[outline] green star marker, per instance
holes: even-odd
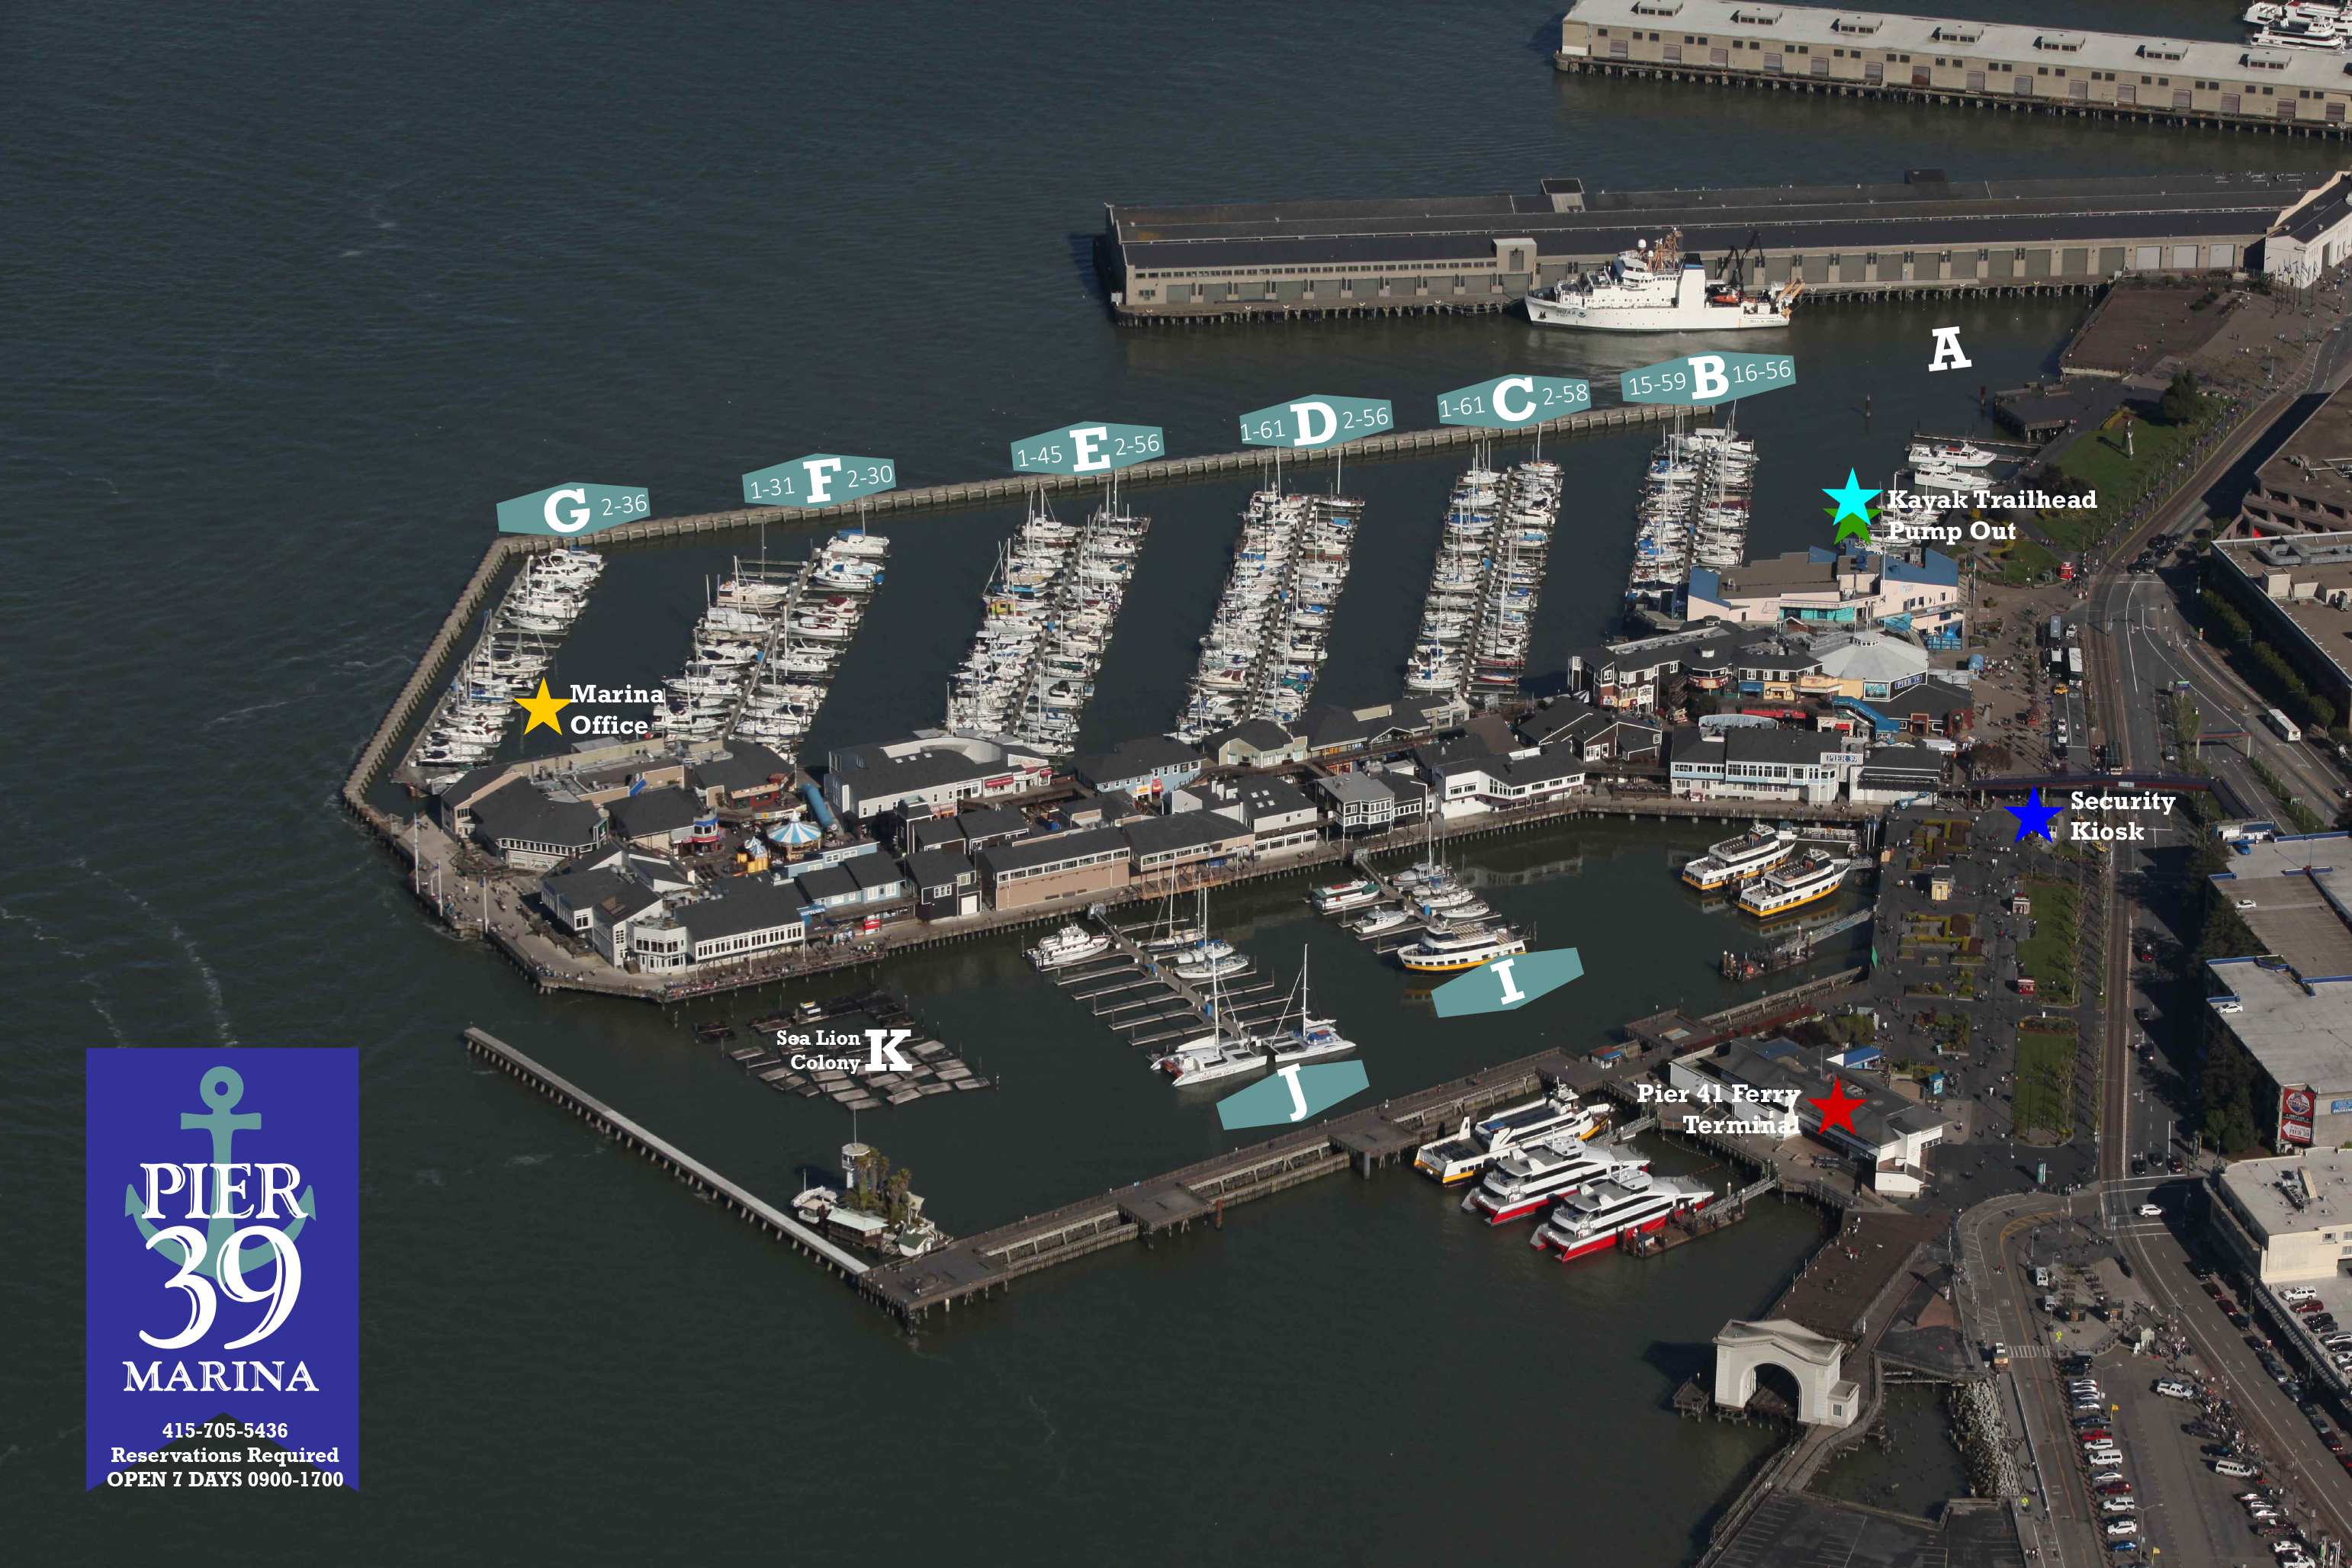
[[[1850,468],[1846,484],[1841,489],[1822,488],[1822,492],[1838,504],[1833,518],[1836,527],[1833,542],[1855,537],[1867,543],[1870,537],[1867,502],[1883,492],[1879,489],[1860,488],[1855,471]]]

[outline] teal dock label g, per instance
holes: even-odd
[[[1161,427],[1099,423],[1067,426],[1010,444],[1010,463],[1017,472],[1080,476],[1108,473],[1166,455]]]
[[[1388,400],[1312,395],[1293,401],[1267,406],[1239,416],[1243,445],[1311,449],[1333,446],[1372,435],[1388,433],[1394,428],[1392,407]]]
[[[1622,402],[1706,406],[1795,384],[1794,356],[1723,353],[1695,354],[1624,373],[1620,376]]]
[[[810,508],[833,506],[896,488],[895,464],[891,459],[817,453],[741,475],[743,497],[747,504]]]
[[[496,510],[500,532],[576,537],[593,533],[621,524],[644,521],[650,515],[648,494],[644,488],[573,482],[499,502]]]
[[[1514,374],[1441,394],[1437,403],[1440,424],[1508,429],[1532,425],[1568,415],[1589,411],[1591,405],[1590,383],[1585,380]]]

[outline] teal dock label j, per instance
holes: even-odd
[[[1579,949],[1565,949],[1529,952],[1491,962],[1447,982],[1431,994],[1438,1016],[1450,1017],[1514,1010],[1581,977],[1583,972]]]
[[[1010,462],[1017,472],[1082,476],[1109,472],[1166,455],[1161,427],[1104,423],[1076,424],[1011,443]]]
[[[1620,378],[1622,402],[1706,406],[1795,384],[1794,356],[1723,353],[1695,354],[1623,373]]]
[[[1359,1061],[1330,1064],[1285,1067],[1274,1076],[1218,1101],[1220,1123],[1227,1131],[1261,1126],[1294,1123],[1365,1090],[1370,1087],[1367,1071]]]
[[[1568,415],[1587,412],[1591,406],[1590,382],[1579,379],[1513,374],[1442,394],[1438,399],[1438,421],[1444,425],[1513,429]]]
[[[644,488],[573,482],[499,502],[497,507],[498,528],[501,532],[575,537],[593,533],[620,524],[644,521],[651,514],[647,491]]]
[[[1274,405],[1240,416],[1240,433],[1243,445],[1311,449],[1338,445],[1368,436],[1387,433],[1394,428],[1392,407],[1388,400],[1312,395],[1293,401]]]
[[[741,475],[744,500],[750,504],[815,508],[853,501],[896,487],[895,462],[886,458],[816,453]]]

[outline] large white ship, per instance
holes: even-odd
[[[1527,293],[1523,305],[1535,324],[1601,331],[1711,331],[1785,327],[1790,323],[1791,304],[1802,285],[1792,283],[1755,290],[1726,280],[1708,281],[1698,260],[1680,259],[1680,232],[1671,231],[1654,247],[1647,240],[1622,253],[1603,270],[1585,273]]]
[[[1546,1135],[1566,1131],[1580,1139],[1591,1138],[1607,1125],[1607,1110],[1601,1105],[1582,1106],[1572,1089],[1556,1086],[1543,1100],[1517,1106],[1472,1125],[1466,1116],[1454,1134],[1422,1146],[1416,1152],[1416,1168],[1446,1185],[1471,1179],[1507,1150]]]
[[[1541,1141],[1521,1145],[1499,1157],[1465,1206],[1484,1215],[1490,1225],[1500,1225],[1544,1207],[1554,1199],[1590,1190],[1593,1184],[1647,1170],[1649,1159],[1622,1142],[1584,1142],[1564,1132]]]
[[[1646,1233],[1660,1228],[1675,1215],[1702,1207],[1716,1195],[1710,1187],[1686,1178],[1654,1176],[1638,1169],[1599,1183],[1562,1199],[1547,1222],[1538,1228],[1530,1245],[1554,1253],[1563,1262],[1608,1247],[1628,1233]]]

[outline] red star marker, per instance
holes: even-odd
[[[1866,1103],[1866,1098],[1845,1098],[1843,1091],[1843,1080],[1833,1079],[1832,1095],[1824,1098],[1809,1098],[1808,1102],[1819,1108],[1822,1113],[1821,1131],[1825,1132],[1842,1124],[1844,1130],[1858,1136],[1852,1119],[1853,1109]]]

